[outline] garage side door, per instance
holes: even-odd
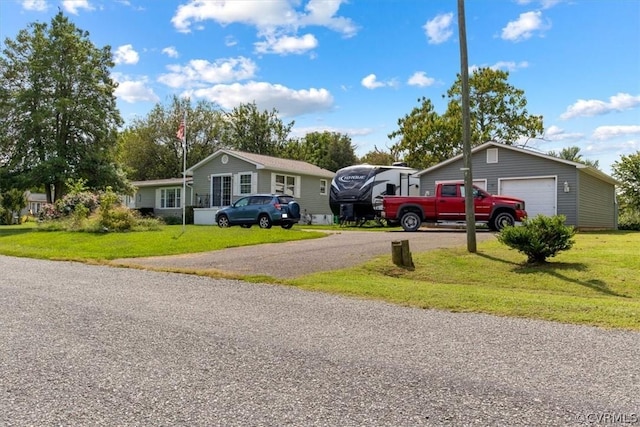
[[[544,178],[506,179],[500,180],[500,185],[499,194],[506,195],[522,198],[525,202],[525,208],[530,218],[540,214],[551,216],[555,215],[557,211],[556,206],[556,179],[552,177],[546,177]]]

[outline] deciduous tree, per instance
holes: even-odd
[[[187,167],[194,165],[208,156],[224,145],[221,140],[224,130],[223,112],[214,104],[200,100],[195,106],[191,105],[190,99],[173,96],[168,105],[157,103],[145,117],[133,120],[119,138],[121,160],[126,166],[130,180],[143,180],[181,177],[183,168],[183,142],[175,136],[186,111],[186,156]]]
[[[625,156],[621,156],[620,160],[614,162],[612,166],[612,176],[620,182],[619,189],[620,193],[619,198],[621,210],[635,213],[637,216],[640,212],[640,150],[635,153]]]
[[[23,187],[44,186],[49,203],[62,197],[65,191],[65,181],[69,178],[85,178],[90,188],[103,189],[110,186],[121,192],[129,191],[125,177],[115,160],[117,131],[122,121],[116,106],[114,92],[117,85],[110,77],[110,68],[114,66],[110,46],[98,48],[90,41],[88,33],[77,27],[60,11],[49,23],[33,23],[19,33],[15,39],[6,39],[0,60],[0,148],[3,154],[0,160],[0,173],[5,179],[5,186]]]
[[[221,138],[222,143],[228,147],[243,151],[260,154],[277,156],[285,145],[294,122],[286,124],[279,118],[277,110],[259,112],[255,102],[248,104],[243,104],[224,114],[224,126]]]
[[[507,82],[508,72],[486,68],[481,68],[474,71],[469,79],[469,90],[471,137],[471,145],[476,146],[491,140],[511,145],[523,139],[535,138],[542,135],[543,127],[542,116],[530,115],[526,108],[527,103],[523,91],[514,87]],[[415,108],[406,116],[398,120],[398,129],[388,135],[390,139],[397,140],[392,147],[392,152],[398,152],[410,166],[425,168],[454,156],[462,151],[462,135],[461,80],[459,74],[456,81],[447,92],[448,103],[446,111],[442,115],[437,113],[431,100],[424,97],[418,100],[421,105]]]

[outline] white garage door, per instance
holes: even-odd
[[[500,181],[500,194],[522,198],[525,202],[525,208],[529,217],[534,217],[539,214],[550,216],[556,215],[556,179],[552,177],[550,178],[505,179]]]

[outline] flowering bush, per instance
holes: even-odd
[[[54,204],[47,203],[42,205],[38,217],[40,221],[49,221],[58,219],[62,216],[60,212]]]

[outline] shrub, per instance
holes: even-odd
[[[570,249],[573,245],[575,241],[571,239],[575,234],[575,227],[563,225],[566,219],[564,215],[547,216],[543,215],[539,215],[530,219],[528,218],[523,221],[521,226],[509,226],[504,228],[497,236],[498,241],[527,255],[527,263],[531,264],[544,263],[548,257],[554,257],[558,252]]]
[[[172,216],[167,216],[162,218],[165,224],[170,225],[177,225],[182,224],[182,218],[174,215],[170,215]]]
[[[640,212],[627,210],[629,211],[620,214],[619,219],[618,225],[618,229],[625,230],[640,231]]]

